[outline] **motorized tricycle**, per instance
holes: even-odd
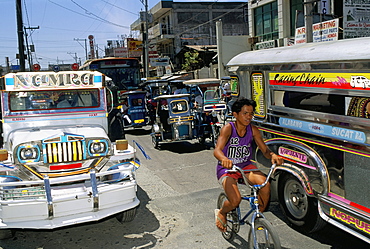
[[[194,105],[192,109],[195,117],[195,124],[197,132],[197,137],[201,143],[205,143],[206,139],[210,139],[213,145],[215,146],[217,141],[222,124],[219,121],[219,116],[223,113],[226,108],[226,104],[222,98],[222,90],[220,87],[220,79],[208,78],[210,79],[197,79],[185,81],[184,84],[189,87],[189,89],[193,96],[193,101]]]
[[[129,91],[127,92],[118,92],[119,99],[124,127],[140,128],[147,125],[149,123],[149,119],[146,101],[146,97],[147,91]]]
[[[156,118],[154,123],[152,127],[152,131],[151,135],[153,144],[155,148],[159,148],[160,142],[171,142],[185,140],[190,140],[194,138],[194,119],[191,113],[189,103],[189,94],[177,94],[175,95],[166,95],[158,96],[154,98],[157,104],[156,114]]]
[[[155,80],[147,80],[147,81],[143,83],[143,87],[147,93],[147,107],[149,115],[149,123],[152,124],[155,122],[155,115],[157,106],[156,105],[156,101],[154,101],[154,98],[158,96],[167,94],[168,92],[168,80],[157,79]]]

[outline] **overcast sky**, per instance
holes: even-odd
[[[84,41],[80,39],[87,39],[89,35],[93,35],[99,48],[99,54],[103,55],[107,40],[116,40],[123,36],[130,36],[130,25],[139,18],[139,12],[144,10],[143,0],[22,0],[23,21],[28,37],[28,44],[34,44],[36,52],[36,61],[33,63],[39,63],[44,70],[48,64],[62,63],[66,64],[75,62],[75,57],[81,58],[84,62],[85,56]],[[9,57],[10,64],[14,65],[18,64],[16,57],[18,50],[17,21],[16,18],[16,4],[17,0],[0,0],[0,66],[6,66],[5,57]],[[228,0],[216,0],[212,1],[206,0],[174,0],[174,2],[228,2]],[[148,0],[148,6],[149,10],[160,1],[158,0]],[[236,0],[232,2],[245,2],[247,1]],[[29,64],[26,60],[26,68]],[[137,36],[137,32],[132,35]]]

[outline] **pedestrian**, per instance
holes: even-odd
[[[242,179],[241,173],[226,172],[235,165],[245,170],[250,169],[258,169],[251,161],[252,157],[252,144],[253,140],[266,158],[271,159],[271,163],[279,165],[283,164],[283,159],[270,150],[264,142],[258,128],[251,123],[253,118],[256,105],[255,101],[244,98],[242,98],[235,101],[232,107],[232,114],[236,120],[227,124],[221,129],[214,152],[214,156],[218,159],[217,170],[217,177],[225,192],[228,199],[223,205],[220,210],[215,210],[215,219],[217,228],[221,231],[226,231],[226,214],[238,206],[241,200],[241,196],[237,185],[238,179]],[[260,212],[264,211],[268,203],[270,195],[270,186],[269,182],[265,187],[259,190],[258,196]],[[251,185],[257,184],[261,184],[266,180],[266,176],[260,171],[251,171],[246,173]]]

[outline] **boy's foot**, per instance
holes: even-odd
[[[216,227],[222,232],[226,232],[226,217],[221,214],[219,209],[215,209],[214,211],[215,217]]]

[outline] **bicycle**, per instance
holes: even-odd
[[[258,198],[257,194],[259,189],[265,186],[275,170],[276,164],[273,164],[268,174],[264,183],[260,185],[250,185],[244,172],[257,171],[255,170],[244,170],[234,165],[232,169],[228,172],[240,172],[243,177],[244,182],[251,190],[251,195],[242,195],[242,200],[248,201],[251,209],[242,217],[242,213],[239,205],[238,207],[227,214],[226,232],[222,232],[222,236],[228,241],[232,241],[236,233],[238,233],[241,225],[249,224],[250,228],[248,239],[248,248],[252,249],[267,248],[281,249],[281,246],[279,236],[271,224],[259,210]],[[223,192],[218,196],[217,207],[219,210],[227,198],[226,194]],[[251,215],[250,220],[246,219]]]

